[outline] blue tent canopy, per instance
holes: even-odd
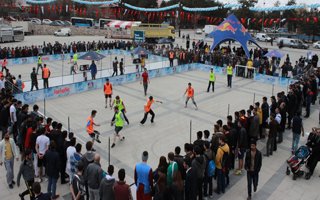
[[[249,49],[248,51],[247,45],[248,41],[252,42],[261,48],[252,37],[245,27],[242,25],[235,15],[231,14],[219,25],[215,31],[211,32],[208,36],[213,38],[213,43],[211,47],[211,51],[212,50],[218,45],[226,41],[233,40],[239,42],[243,48],[247,57],[249,58],[250,56]]]
[[[270,58],[274,57],[277,58],[281,58],[285,55],[280,52],[276,50],[272,50],[270,51],[263,56],[268,57],[272,57]]]
[[[94,51],[89,51],[91,52],[88,52],[83,55],[79,57],[79,59],[84,60],[91,60],[98,61],[103,59],[104,57],[105,59],[105,56]]]
[[[150,54],[150,52],[144,48],[140,46],[139,46],[134,49],[132,51],[133,54],[137,54],[141,55]]]

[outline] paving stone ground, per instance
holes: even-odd
[[[127,175],[127,180],[129,184],[133,183],[134,164],[141,160],[141,153],[146,149],[149,153],[149,163],[155,170],[160,156],[165,156],[177,146],[183,147],[184,143],[189,142],[190,136],[190,120],[192,120],[192,142],[196,137],[196,131],[208,129],[213,132],[213,125],[219,118],[225,122],[228,114],[228,104],[230,104],[230,115],[241,109],[247,109],[253,101],[262,101],[263,96],[271,97],[272,93],[272,86],[246,79],[234,78],[232,89],[226,87],[226,77],[218,75],[214,92],[207,93],[208,74],[199,70],[179,74],[151,79],[148,94],[159,100],[163,101],[163,104],[154,104],[153,109],[156,114],[155,123],[151,124],[149,120],[143,125],[138,124],[143,116],[143,106],[146,102],[146,98],[143,94],[143,87],[137,82],[114,87],[113,96],[118,95],[122,98],[127,108],[127,115],[131,124],[125,127],[121,133],[127,138],[122,142],[117,141],[116,146],[111,151],[111,164],[115,165],[115,173],[120,168],[125,168]],[[113,112],[110,108],[104,108],[104,98],[102,90],[96,90],[83,93],[46,101],[46,115],[60,121],[67,128],[68,117],[70,117],[70,128],[75,133],[78,142],[84,143],[90,139],[85,131],[86,119],[93,108],[98,111],[95,122],[102,125],[96,129],[101,132],[102,144],[95,144],[96,151],[102,155],[101,163],[103,168],[107,170],[108,162],[108,138],[112,138],[114,131],[110,124]],[[291,138],[291,131],[285,131],[284,140],[272,157],[263,158],[259,181],[258,191],[253,195],[253,199],[266,200],[290,199],[295,200],[315,200],[320,199],[320,194],[318,190],[320,186],[319,178],[320,170],[318,166],[315,171],[314,175],[309,181],[302,178],[293,181],[291,176],[285,174],[286,165],[285,161],[290,156]],[[247,199],[247,184],[246,175],[236,176],[230,171],[230,185],[224,195],[214,195],[213,199]],[[26,188],[22,183],[20,188],[8,189],[6,183],[4,167],[0,167],[0,191],[0,200],[9,200],[18,199],[18,193]],[[192,83],[195,90],[195,99],[200,109],[195,111],[191,101],[185,109],[183,95],[188,82]],[[312,127],[318,126],[319,104],[311,107],[311,117],[303,122],[306,132],[310,132]],[[57,192],[63,197],[59,199],[70,199],[67,186],[58,184]],[[264,152],[266,139],[258,142],[258,148]],[[288,90],[285,88],[275,87],[274,93]],[[15,162],[15,171],[16,173],[21,162]],[[305,144],[306,137],[301,139],[300,145]],[[42,186],[45,191],[48,182],[43,182]],[[43,102],[37,102],[41,108],[43,112]],[[133,193],[135,189],[133,185],[132,189]],[[83,154],[85,149],[83,145]]]

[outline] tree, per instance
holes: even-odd
[[[297,23],[295,21],[289,20],[287,19],[293,18],[297,18],[298,14],[296,10],[287,10],[283,12],[283,18],[286,18],[288,22],[287,24],[289,32],[290,31],[295,31],[297,27]],[[285,5],[289,6],[292,5],[296,5],[296,1],[294,0],[288,0],[287,4]]]

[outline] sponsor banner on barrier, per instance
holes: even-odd
[[[12,65],[29,64],[37,63],[38,57],[36,56],[34,56],[32,57],[16,58],[8,59],[8,65]],[[64,60],[69,60],[74,53],[68,53],[66,54],[61,54],[47,55],[43,55],[42,57],[42,61],[45,62],[55,61]],[[114,54],[119,55],[131,55],[131,53],[130,51],[115,49],[111,50],[107,50],[99,51],[100,54],[106,55],[110,55]],[[149,59],[151,60],[158,61],[162,61],[164,58],[160,56],[154,55],[149,55]],[[86,53],[87,52],[81,52],[77,54],[79,54],[79,57]]]
[[[71,84],[53,87],[45,89],[17,94],[14,97],[24,103],[31,104],[35,102],[42,101],[45,99],[51,99],[88,91],[102,88],[107,78],[103,78],[99,79],[83,82],[79,82]],[[195,64],[189,64],[172,67],[161,68],[157,69],[149,70],[148,73],[150,78],[165,76],[169,75],[188,71],[195,70],[209,71],[213,66],[194,63]],[[274,77],[261,74],[256,74],[254,80],[265,83],[270,84],[277,84],[281,86],[285,86],[294,82],[293,79]],[[114,85],[118,85],[127,83],[131,82],[140,81],[142,72],[137,72],[124,75],[113,77],[109,77],[110,82]],[[214,66],[214,69],[217,74],[224,74],[223,68]]]
[[[295,82],[296,82],[296,80],[288,78],[280,77],[271,76],[267,75],[261,74],[256,73],[254,77],[254,80],[257,81],[262,82],[266,84],[273,84],[278,85],[282,87],[285,87]]]

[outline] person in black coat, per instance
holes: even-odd
[[[262,157],[261,153],[256,147],[256,140],[252,138],[250,142],[250,151],[249,149],[246,153],[245,162],[245,169],[247,170],[247,174],[248,192],[248,196],[247,200],[251,200],[252,189],[252,185],[253,183],[254,191],[255,193],[257,190],[258,182],[259,178],[259,174],[262,164]],[[252,156],[254,156],[254,162],[251,161]]]
[[[185,195],[185,200],[196,200],[197,198],[197,187],[198,189],[197,182],[197,176],[196,171],[193,170],[191,166],[191,159],[186,158],[185,160],[184,158],[184,166],[186,170],[185,189],[184,187]]]
[[[46,173],[48,177],[48,185],[47,192],[52,194],[51,195],[52,199],[56,199],[60,196],[58,195],[56,195],[56,187],[57,181],[59,177],[60,167],[60,159],[59,154],[56,150],[56,145],[54,141],[51,141],[49,149],[46,153],[44,157],[44,160],[46,168]]]

